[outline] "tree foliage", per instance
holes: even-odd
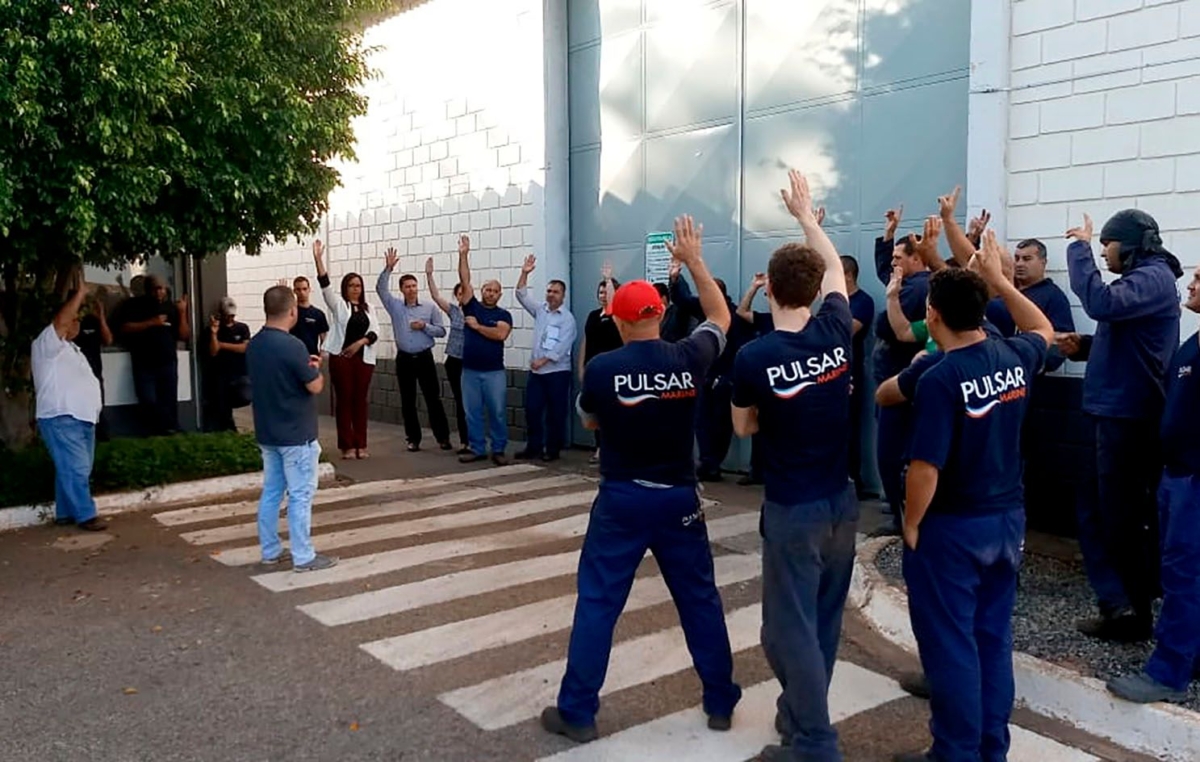
[[[7,388],[22,371],[32,332],[45,323],[52,300],[41,298],[62,288],[66,267],[78,258],[100,267],[126,263],[148,255],[201,257],[239,244],[255,254],[264,243],[314,231],[339,177],[331,161],[353,155],[352,119],[366,110],[358,87],[369,74],[356,20],[382,6],[375,0],[0,0],[0,269],[4,278],[0,317],[0,349]]]

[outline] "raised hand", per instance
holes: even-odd
[[[901,221],[904,208],[902,204],[895,209],[890,209],[885,212],[885,224],[884,239],[889,241],[893,239]]]
[[[1093,222],[1089,215],[1084,214],[1084,224],[1080,227],[1076,227],[1069,229],[1066,233],[1066,238],[1073,238],[1081,242],[1090,244],[1093,237]]]
[[[470,241],[469,236],[464,234],[460,236],[458,250],[459,256],[464,256],[468,254],[470,250]]]
[[[969,223],[967,232],[967,236],[974,241],[980,241],[984,231],[990,222],[991,214],[987,209],[982,209],[980,216],[972,218]]]
[[[220,322],[217,316],[210,316],[209,325],[210,331],[215,335],[218,331],[220,326]]]
[[[398,254],[395,248],[389,246],[385,252],[385,267],[388,272],[392,271],[396,266],[398,262]]]
[[[689,265],[701,260],[702,248],[702,225],[696,225],[690,215],[684,215],[675,219],[674,228],[674,242],[665,242],[673,258],[685,265]]]
[[[955,210],[961,193],[961,186],[956,186],[950,194],[945,195],[938,197],[939,213],[943,220],[954,219]]]
[[[791,215],[801,224],[810,223],[818,224],[816,212],[814,210],[811,192],[806,178],[793,168],[789,173],[790,189],[781,189],[781,196],[786,207]]]
[[[823,206],[821,206],[816,209],[815,213],[816,221],[818,226],[823,226],[823,223],[826,217],[826,208]]]
[[[601,278],[607,281],[612,279],[613,275],[613,266],[611,261],[605,261],[602,266],[601,271]],[[668,249],[670,245],[668,244]]]
[[[533,272],[536,266],[536,256],[530,253],[524,260],[521,269],[522,274],[528,275]]]
[[[434,261],[433,257],[428,257],[425,263],[425,272],[427,276],[432,276],[434,272]]]
[[[280,278],[277,282],[277,286],[290,288],[291,284],[289,282],[286,278]]]
[[[767,277],[765,273],[759,272],[754,274],[751,284],[751,287],[756,291],[765,287],[767,283]]]
[[[1005,256],[1004,248],[997,240],[994,231],[988,230],[983,237],[982,245],[974,258],[978,265],[978,270],[981,276],[990,284],[994,285],[1007,281],[1003,269],[1002,261]]]
[[[682,268],[682,264],[676,259],[672,258],[668,264],[668,277],[671,282],[674,282],[680,275]]]
[[[889,298],[894,296],[898,296],[901,290],[903,278],[903,269],[899,264],[893,266],[891,276],[885,290],[885,296]]]
[[[925,222],[923,234],[919,241],[915,241],[915,251],[922,260],[927,263],[934,261],[939,257],[937,249],[939,240],[942,230],[943,223],[941,218],[937,216],[929,216]]]
[[[314,259],[320,262],[323,260],[324,248],[322,241],[319,239],[315,239],[312,244],[312,248]]]

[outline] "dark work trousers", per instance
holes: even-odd
[[[367,429],[369,388],[375,365],[364,363],[361,352],[350,358],[332,354],[329,361],[330,373],[335,393],[335,414],[337,429],[338,449],[344,451],[367,449]]]
[[[703,686],[703,708],[709,714],[730,715],[742,692],[732,679],[732,654],[721,599],[715,581],[713,560],[699,499],[694,485],[654,488],[630,482],[603,481],[592,507],[578,568],[578,594],[566,668],[556,704],[565,722],[578,726],[591,726],[599,706],[599,693],[605,680],[615,624],[625,605],[637,569],[647,549],[652,552],[676,606],[688,648]]]
[[[942,762],[1005,762],[1009,745],[1008,724],[1014,697],[1012,617],[1025,528],[1025,512],[1021,509],[979,517],[927,514],[921,522],[916,552],[904,548],[903,575],[908,589],[910,616],[923,667],[931,692],[932,758]]]
[[[699,392],[696,410],[696,434],[699,451],[699,474],[718,474],[728,453],[733,434],[733,428],[731,411],[732,383],[727,377],[716,380],[709,379]]]
[[[139,404],[144,430],[147,435],[161,435],[173,433],[179,430],[177,397],[178,391],[178,366],[174,364],[147,367],[135,365],[133,372],[135,392]]]
[[[763,456],[762,449],[765,445],[762,443],[760,435],[756,433],[751,436],[751,447],[749,473],[750,478],[761,483],[762,477],[762,460]]]
[[[446,356],[444,364],[447,376],[455,402],[456,421],[460,444],[467,447],[469,440],[467,422],[463,399],[461,382],[462,372],[462,359]]]
[[[1078,505],[1079,540],[1087,574],[1103,615],[1131,607],[1141,616],[1151,617],[1151,603],[1159,592],[1158,516],[1155,495],[1162,467],[1159,445],[1157,420],[1122,419],[1088,416],[1095,427],[1095,458],[1087,460],[1091,469],[1086,473]]]
[[[1188,474],[1175,475],[1163,474],[1158,493],[1162,558],[1161,578],[1163,591],[1163,604],[1156,628],[1156,647],[1145,668],[1146,672],[1157,681],[1176,690],[1187,690],[1200,659],[1200,477]]]
[[[232,387],[233,379],[217,372],[214,377],[217,388],[213,391],[212,400],[213,420],[210,427],[211,431],[236,431],[236,427],[233,414],[232,397]]]
[[[853,486],[849,482],[841,493],[829,499],[793,505],[764,502],[760,529],[763,537],[763,608],[762,645],[770,665],[783,690],[777,702],[778,724],[790,742],[796,758],[818,762],[840,762],[836,732],[830,721],[826,696],[836,660],[845,603],[853,571],[858,504]]]
[[[530,373],[527,378],[526,398],[527,452],[537,455],[545,454],[551,457],[557,457],[564,446],[572,373],[568,370],[543,374]]]
[[[440,387],[432,349],[415,354],[398,352],[395,361],[399,387],[406,440],[413,445],[419,445],[423,437],[417,406],[417,389],[418,385],[425,400],[431,429],[438,444],[450,441],[449,425],[441,402]]]
[[[860,492],[866,487],[862,474],[862,429],[865,391],[862,379],[854,379],[850,403],[850,416],[849,457],[848,461],[850,477],[855,485],[856,492]]]
[[[902,526],[903,499],[905,494],[904,475],[912,423],[912,407],[908,404],[877,408],[877,463],[885,498],[891,508],[893,524],[897,529]]]

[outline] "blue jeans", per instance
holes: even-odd
[[[741,696],[741,689],[732,681],[732,656],[721,598],[715,582],[712,554],[699,501],[694,485],[652,489],[632,482],[603,481],[592,508],[578,569],[578,594],[570,640],[566,670],[556,704],[564,721],[576,726],[591,726],[599,707],[599,692],[605,680],[615,625],[625,605],[637,569],[647,549],[652,552],[676,606],[688,648],[703,686],[703,707],[708,714],[730,715]]]
[[[763,609],[762,646],[782,690],[776,706],[796,758],[818,762],[838,762],[842,759],[828,713],[827,692],[833,672],[840,636],[843,611],[853,571],[858,504],[854,486],[848,482],[846,488],[832,499],[786,506],[768,501],[763,505],[761,524],[763,539]]]
[[[1177,690],[1185,690],[1190,683],[1200,655],[1200,477],[1191,475],[1175,476],[1164,474],[1159,489],[1160,530],[1162,542],[1162,570],[1163,604],[1156,628],[1156,647],[1144,670],[1158,682]]]
[[[572,375],[569,370],[543,374],[531,373],[528,377],[526,393],[527,451],[535,455],[545,454],[556,457],[563,448],[568,414],[570,390]]]
[[[1022,509],[998,514],[978,516],[926,515],[920,525],[917,551],[904,551],[903,572],[908,589],[910,617],[931,694],[932,757],[940,762],[1005,762],[1010,741],[1008,725],[1014,698],[1012,618],[1025,528],[1025,513]]]
[[[64,415],[51,418],[41,418],[37,420],[39,431],[55,465],[55,519],[71,519],[78,523],[85,522],[96,517],[97,513],[95,503],[91,495],[89,482],[94,460],[95,444],[95,425]]]
[[[311,510],[318,483],[317,470],[321,448],[317,440],[296,446],[274,446],[260,445],[264,469],[264,483],[258,511],[258,532],[263,560],[277,559],[283,550],[278,532],[279,510],[285,490],[288,496],[287,515],[290,547],[294,564],[301,565],[310,562],[316,555],[310,540]]]
[[[462,375],[462,389],[466,413],[470,449],[477,455],[487,455],[486,434],[491,441],[491,453],[504,454],[508,440],[506,399],[507,395],[505,370],[491,371],[477,371],[464,368]]]

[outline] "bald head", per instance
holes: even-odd
[[[167,289],[165,281],[159,275],[150,275],[145,278],[144,285],[145,294],[153,298],[158,301],[165,301],[167,298]]]
[[[481,287],[482,303],[487,307],[495,307],[498,303],[502,294],[502,286],[498,280],[491,279],[484,282]]]

